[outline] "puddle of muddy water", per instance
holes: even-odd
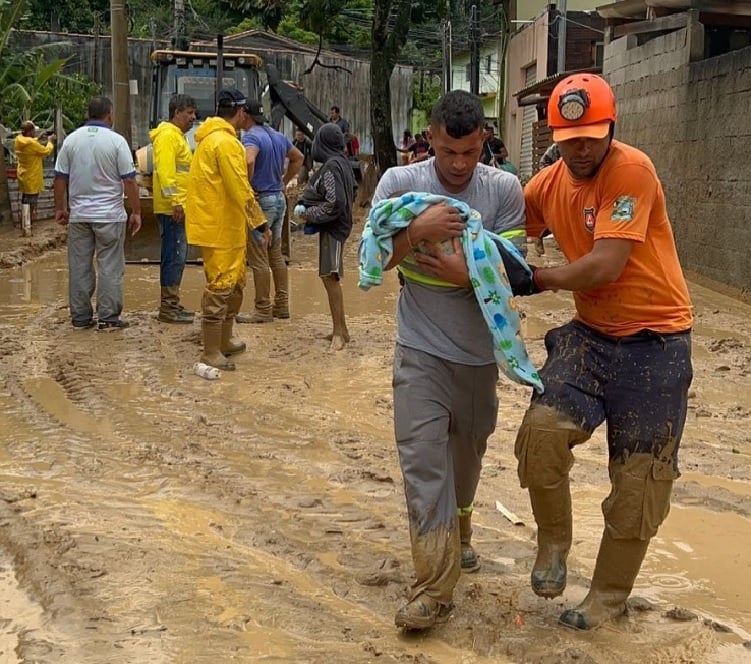
[[[673,503],[670,514],[652,541],[632,594],[650,599],[666,610],[675,606],[688,609],[728,627],[743,640],[751,640],[751,614],[748,607],[751,594],[751,558],[747,555],[751,547],[751,521],[737,514],[715,512],[696,507],[688,507]],[[606,494],[600,489],[582,488],[573,492],[574,530],[574,547],[571,554],[572,566],[586,578],[591,578],[603,523],[600,505]]]
[[[25,323],[35,307],[43,308],[56,301],[61,307],[67,304],[67,256],[63,253],[55,253],[36,262],[7,271],[9,276],[0,287],[0,315],[8,322]],[[345,273],[342,284],[348,316],[375,314],[394,315],[398,290],[398,280],[395,272],[386,273],[383,286],[373,288],[366,292],[357,287],[358,274],[354,268]],[[293,262],[289,267],[290,303],[294,315],[328,314],[328,305],[324,288],[314,266],[308,263]],[[159,289],[158,265],[138,264],[127,264],[125,275],[123,317],[127,319],[129,311],[156,311],[158,307]],[[181,299],[184,307],[199,310],[205,281],[203,269],[200,265],[188,264],[185,270],[181,287]],[[249,311],[253,305],[252,275],[249,275],[242,310]]]

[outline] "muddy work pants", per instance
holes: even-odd
[[[606,421],[611,491],[602,504],[606,530],[613,539],[650,540],[668,513],[672,483],[678,476],[678,451],[687,412],[687,395],[692,376],[690,331],[673,334],[660,334],[648,331],[621,338],[605,336],[576,321],[547,332],[545,341],[548,357],[540,373],[545,386],[544,395],[534,395],[518,434],[515,448],[521,485],[533,492],[552,491],[568,480],[568,473],[573,463],[572,447],[587,440],[596,427]]]
[[[456,509],[472,507],[488,438],[495,428],[498,409],[496,386],[498,374],[496,365],[472,366],[457,364],[397,344],[394,357],[393,384],[395,436],[405,488],[413,560],[416,578],[411,588],[410,601],[423,593],[445,606],[451,603],[453,591],[460,575],[460,538]]]

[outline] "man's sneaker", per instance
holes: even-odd
[[[255,310],[249,315],[237,314],[235,317],[235,322],[242,324],[257,324],[273,322],[273,316],[271,312],[264,314]]]
[[[190,312],[177,310],[165,311],[160,310],[156,318],[161,322],[180,324],[189,324],[193,322],[194,318],[194,313]]]
[[[433,626],[438,622],[442,622],[448,618],[453,608],[453,605],[445,606],[425,594],[421,594],[416,598],[399,609],[396,614],[395,619],[395,625],[406,630],[422,630],[427,629]]]
[[[73,322],[72,325],[75,330],[84,330],[91,329],[97,325],[96,321],[92,319],[84,322]]]
[[[113,331],[123,329],[129,327],[129,322],[121,319],[114,321],[99,321],[97,327],[97,331]]]
[[[461,571],[467,573],[472,573],[478,571],[480,568],[478,557],[473,547],[469,544],[461,543]]]

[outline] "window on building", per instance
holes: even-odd
[[[601,67],[603,63],[604,55],[604,42],[592,42],[591,55],[592,61],[594,66]]]
[[[487,55],[486,57],[485,70],[486,75],[490,75],[492,72],[491,65],[492,67],[492,57],[491,55]]]

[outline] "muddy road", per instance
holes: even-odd
[[[324,291],[316,275],[316,238],[296,235],[291,268],[292,319],[271,324],[236,328],[251,350],[238,358],[238,370],[212,383],[190,373],[200,351],[200,326],[170,326],[157,323],[158,266],[128,265],[125,315],[133,327],[111,334],[72,330],[67,315],[67,267],[59,232],[41,224],[35,238],[41,258],[5,233],[0,241],[0,410],[0,663],[190,664],[244,662],[582,663],[750,663],[751,657],[751,307],[698,286],[692,286],[697,316],[694,350],[695,375],[682,454],[683,477],[676,485],[672,513],[652,544],[634,592],[640,599],[627,617],[586,635],[556,627],[557,614],[585,596],[603,524],[599,504],[608,490],[603,430],[578,452],[573,478],[575,521],[569,585],[563,597],[549,602],[534,596],[527,583],[536,545],[527,494],[518,487],[512,443],[528,399],[528,390],[501,378],[499,423],[489,445],[476,504],[474,537],[483,568],[459,580],[452,619],[425,635],[401,635],[392,621],[410,580],[411,564],[401,479],[392,436],[390,376],[397,280],[366,293],[357,291],[355,242],[349,245],[345,293],[352,343],[339,353],[330,353],[324,335],[330,331]],[[566,294],[545,294],[526,301],[530,353],[539,367],[544,356],[542,334],[571,317],[571,301]],[[187,268],[182,297],[189,308],[198,307],[204,277],[199,266]],[[496,509],[498,500],[524,522],[515,526]],[[252,285],[246,290],[245,312],[252,302]],[[536,262],[557,260],[554,250]]]

